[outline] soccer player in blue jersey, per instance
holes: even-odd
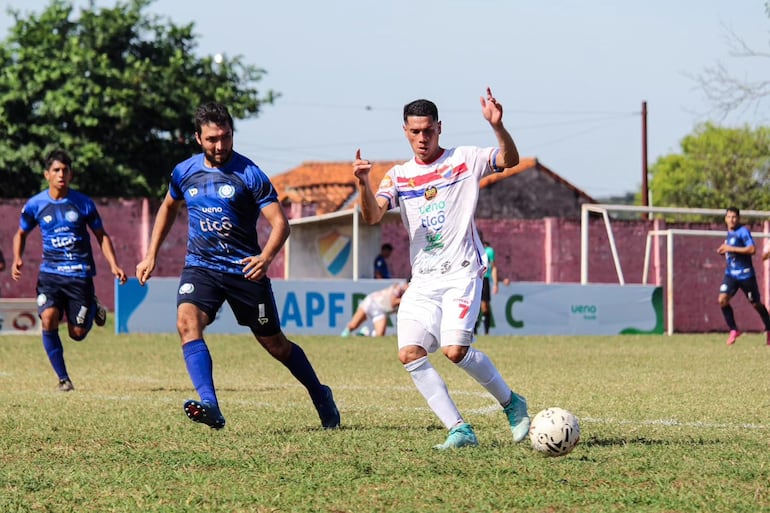
[[[387,260],[391,255],[394,247],[389,243],[384,243],[381,247],[381,251],[374,260],[374,279],[390,279],[391,275],[387,264]]]
[[[106,232],[94,202],[84,194],[69,188],[73,175],[70,156],[62,150],[55,150],[46,157],[44,174],[49,185],[48,189],[30,198],[22,210],[19,227],[13,239],[13,252],[12,279],[19,281],[24,263],[22,257],[28,235],[36,226],[40,226],[43,250],[36,289],[39,315],[41,319],[43,344],[51,364],[59,379],[58,390],[67,392],[74,389],[64,361],[62,343],[58,332],[59,324],[66,313],[69,337],[79,342],[86,337],[94,323],[105,325],[106,312],[96,299],[93,280],[96,270],[87,227],[93,232],[114,276],[123,284],[127,278],[117,261],[112,241]]]
[[[184,412],[192,420],[219,430],[226,425],[220,409],[213,380],[212,360],[203,335],[204,328],[211,323],[226,299],[240,325],[247,326],[269,354],[279,361],[306,387],[325,429],[336,429],[340,423],[340,416],[330,388],[320,382],[312,366],[301,347],[287,339],[282,331],[270,281],[266,274],[269,266],[289,236],[289,224],[272,184],[260,168],[249,159],[233,150],[233,121],[226,107],[218,102],[200,105],[195,114],[195,138],[204,151],[180,163],[173,170],[168,192],[158,211],[146,257],[136,268],[136,276],[143,285],[155,269],[157,254],[183,203],[187,205],[189,222],[187,251],[177,296],[177,326],[181,339],[183,355],[190,378],[201,399],[184,402]],[[270,223],[271,233],[262,248],[258,242],[256,227],[260,214]]]
[[[759,313],[766,330],[766,343],[770,346],[770,316],[766,308],[761,301],[752,260],[753,256],[757,251],[749,229],[740,223],[740,213],[738,208],[732,206],[726,209],[725,220],[727,228],[727,236],[725,242],[718,247],[718,253],[725,256],[726,266],[724,277],[720,287],[718,299],[725,320],[730,330],[727,345],[733,345],[741,333],[738,329],[730,301],[738,289],[742,290],[753,307]]]

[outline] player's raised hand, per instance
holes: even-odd
[[[492,94],[491,89],[487,86],[486,93],[486,98],[482,97],[480,99],[482,109],[482,113],[484,117],[490,124],[494,126],[498,125],[502,122],[503,108],[501,104],[497,102],[496,98]]]
[[[372,162],[368,160],[361,159],[361,150],[357,148],[355,159],[353,165],[354,175],[362,182],[368,179],[369,173],[372,167]]]

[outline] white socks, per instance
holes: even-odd
[[[427,355],[414,361],[404,365],[404,367],[409,373],[413,381],[419,392],[423,395],[431,409],[436,414],[448,430],[463,421],[462,417],[453,401],[449,395],[446,385],[441,377],[429,361]]]
[[[498,371],[490,359],[482,352],[469,347],[466,356],[457,365],[463,369],[491,394],[503,406],[509,402],[511,397],[511,390]]]

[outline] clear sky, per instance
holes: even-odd
[[[351,161],[360,146],[363,157],[375,160],[406,160],[412,156],[400,125],[402,105],[418,97],[436,101],[443,124],[442,146],[495,144],[494,135],[480,114],[479,99],[488,85],[504,107],[504,122],[516,141],[522,156],[531,156],[595,198],[638,190],[642,182],[641,103],[648,103],[648,158],[651,166],[659,156],[679,152],[681,140],[700,122],[712,119],[728,125],[768,123],[766,111],[754,109],[720,120],[697,88],[693,76],[721,61],[739,77],[760,78],[767,60],[741,61],[729,55],[728,32],[733,31],[756,50],[770,51],[764,0],[649,0],[642,2],[607,0],[550,0],[546,2],[503,0],[329,0],[325,2],[289,0],[262,2],[251,0],[156,0],[147,11],[169,17],[175,24],[195,23],[199,55],[238,55],[269,72],[258,88],[282,93],[275,106],[267,106],[258,118],[236,122],[236,149],[250,157],[272,176],[309,161]],[[0,0],[0,5],[38,14],[49,2],[42,0]],[[3,8],[0,14],[0,38],[6,38],[12,19]],[[114,5],[109,1],[95,0],[96,5]]]

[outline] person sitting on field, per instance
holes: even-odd
[[[340,335],[347,338],[351,333],[362,325],[367,319],[371,319],[374,329],[371,333],[372,336],[384,336],[386,331],[389,315],[397,310],[404,292],[408,289],[408,283],[401,282],[371,293],[362,300],[352,318]],[[367,335],[367,332],[360,331],[359,335]]]

